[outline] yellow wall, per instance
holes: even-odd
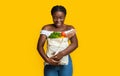
[[[120,27],[119,29],[120,23],[120,3],[116,0],[18,0],[2,0],[4,1],[0,1],[0,16],[1,20],[0,21],[0,76],[43,76],[43,61],[36,49],[38,37],[39,37],[41,27],[46,24],[52,23],[52,19],[50,13],[51,7],[57,4],[64,5],[66,8],[68,12],[67,17],[65,23],[73,25],[76,28],[79,41],[79,48],[76,50],[71,54],[73,61],[74,71],[74,75],[72,76],[120,76],[120,52],[119,54],[120,48]]]

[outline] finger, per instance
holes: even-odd
[[[51,59],[58,59],[58,56],[56,55],[54,56],[52,56]]]
[[[52,60],[59,61],[60,59],[55,57],[51,59],[54,59]]]
[[[57,61],[52,59],[53,62],[55,63],[59,63],[61,61]]]
[[[49,58],[55,58],[56,55],[53,56]]]
[[[51,57],[52,60],[56,60],[56,58],[55,57]]]

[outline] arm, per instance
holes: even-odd
[[[38,41],[37,48],[38,51],[41,56],[44,60],[45,61],[47,61],[47,57],[48,58],[46,54],[45,53],[44,48],[43,48],[46,40],[46,36],[41,34]]]
[[[42,34],[41,34],[38,41],[37,48],[38,51],[41,56],[44,60],[46,62],[47,62],[52,65],[58,65],[59,61],[56,61],[50,58],[46,55],[43,47],[44,47],[45,42],[47,38],[46,35]]]
[[[78,40],[76,34],[74,36],[70,38],[71,43],[66,49],[61,52],[63,55],[64,56],[69,54],[75,50],[78,46]]]

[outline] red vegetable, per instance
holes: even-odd
[[[61,36],[62,36],[66,37],[66,33],[65,32],[61,32]]]

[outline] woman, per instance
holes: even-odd
[[[44,76],[72,76],[72,71],[73,71],[71,58],[69,54],[73,51],[78,47],[78,41],[76,35],[76,33],[74,27],[70,25],[64,24],[64,22],[66,15],[66,9],[63,7],[65,6],[57,5],[52,8],[51,13],[53,20],[53,22],[55,23],[46,25],[42,28],[41,32],[38,42],[37,48],[39,53],[44,60],[45,61],[44,72]],[[44,47],[43,49],[46,39],[47,41],[47,51],[45,54]],[[71,43],[69,45],[68,43],[69,39]]]

